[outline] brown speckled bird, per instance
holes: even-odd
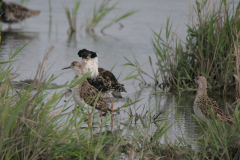
[[[0,4],[2,1],[2,4],[0,10],[0,21],[11,24],[12,23],[17,23],[24,20],[25,19],[33,16],[37,16],[41,13],[40,12],[39,10],[32,10],[17,4],[13,3],[7,3],[1,0],[0,0]]]
[[[225,121],[231,124],[234,123],[234,120],[230,117],[223,111],[220,109],[217,103],[208,97],[207,92],[207,82],[205,77],[203,76],[199,76],[195,78],[195,82],[198,84],[198,88],[196,98],[195,98],[193,107],[195,115],[200,119],[205,122],[208,122],[208,119],[211,119],[211,114],[210,116],[209,108],[213,108],[214,109],[215,117],[220,120]]]
[[[93,107],[95,102],[96,97],[99,92],[96,88],[89,84],[87,80],[86,79],[78,85],[73,88],[73,97],[75,102],[79,104],[77,105],[85,105],[85,107]],[[82,66],[79,62],[75,61],[73,61],[69,67],[63,68],[64,69],[68,69],[70,68],[74,70],[76,75],[78,76],[77,80],[79,80],[84,74],[83,69],[82,71]],[[101,96],[99,96],[99,97],[96,104],[96,109],[106,112],[110,111],[112,110],[108,108],[108,104],[105,102]]]

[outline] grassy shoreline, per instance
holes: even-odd
[[[48,92],[52,89],[57,89],[70,88],[80,83],[82,79],[80,81],[50,88],[47,86],[58,76],[51,76],[47,77],[46,65],[48,56],[54,47],[50,47],[39,66],[33,83],[25,90],[17,90],[13,88],[11,82],[13,78],[9,76],[13,69],[12,65],[13,61],[11,58],[14,58],[20,50],[17,51],[16,54],[12,55],[9,62],[1,62],[0,70],[1,74],[0,79],[1,83],[0,94],[0,122],[1,126],[0,145],[0,157],[3,159],[98,159],[117,159],[131,157],[134,159],[180,159],[178,158],[187,159],[235,159],[240,157],[238,150],[239,144],[239,127],[240,122],[237,107],[234,113],[236,125],[229,125],[214,119],[210,124],[205,124],[198,120],[199,124],[202,128],[203,132],[202,136],[196,139],[196,145],[199,147],[192,148],[183,137],[177,137],[177,141],[172,142],[167,135],[167,131],[173,126],[167,120],[161,119],[156,119],[152,117],[153,112],[149,111],[140,115],[130,115],[126,123],[118,122],[114,122],[115,127],[111,131],[110,120],[110,114],[104,118],[102,123],[98,123],[100,120],[92,115],[90,119],[90,126],[87,128],[87,111],[83,111],[81,107],[73,106],[69,106],[70,98],[64,105],[58,106],[59,101],[63,98],[65,90],[60,91]],[[158,126],[156,131],[150,135],[149,130],[152,123]],[[66,112],[69,107],[75,108],[75,112],[70,111]],[[178,125],[181,125],[177,112]],[[160,143],[164,138],[164,144]],[[164,114],[167,118],[168,113]],[[66,119],[63,123],[62,118]],[[125,106],[131,105],[127,103]]]

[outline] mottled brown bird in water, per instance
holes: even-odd
[[[87,80],[85,78],[85,80],[75,87],[73,89],[73,97],[75,102],[79,104],[77,105],[83,105],[86,107],[93,107],[95,102],[96,97],[99,92],[96,88],[89,84]],[[82,69],[82,65],[79,63],[81,62],[73,61],[69,67],[63,68],[64,69],[70,69],[70,68],[74,70],[76,75],[78,76],[77,80],[79,80],[84,74],[83,70]],[[101,96],[99,96],[99,98],[97,101],[96,105],[96,109],[106,112],[110,111],[112,110],[108,108],[108,104],[105,102]]]
[[[205,122],[208,122],[208,118],[211,119],[211,114],[210,116],[209,108],[213,108],[214,109],[214,113],[216,118],[227,122],[231,124],[234,123],[234,120],[230,117],[223,111],[220,109],[217,103],[208,97],[207,92],[207,82],[205,77],[203,76],[199,76],[195,78],[195,82],[198,84],[198,88],[196,98],[195,98],[193,107],[195,115],[200,119]]]
[[[33,16],[37,16],[41,13],[40,12],[39,10],[32,10],[17,4],[13,3],[7,3],[1,0],[0,1],[1,5],[0,12],[1,18],[0,16],[0,21],[11,24],[12,23],[17,23],[24,20],[25,19]]]

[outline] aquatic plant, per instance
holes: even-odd
[[[131,72],[137,71],[139,73],[135,75],[136,76],[131,78],[134,78],[139,81],[141,82],[139,83],[146,85],[148,84],[150,86],[152,85],[156,87],[157,85],[161,88],[163,89],[165,88],[160,85],[162,84],[159,84],[159,79],[160,73],[158,69],[155,70],[153,67],[152,59],[150,55],[149,58],[149,63],[151,67],[152,71],[152,75],[148,72],[147,72],[142,69],[142,65],[143,67],[147,62],[143,64],[139,64],[139,63],[135,55],[133,53],[132,55],[134,59],[134,61],[133,62],[126,57],[124,56],[123,55],[124,59],[128,62],[122,65],[125,66],[132,67],[136,68]],[[148,77],[154,81],[154,84],[151,84],[151,82],[147,82],[144,77],[144,75]]]
[[[84,29],[88,32],[90,31],[94,32],[95,27],[97,26],[99,22],[103,20],[109,13],[115,9],[116,9],[116,4],[117,6],[118,2],[114,3],[112,6],[108,7],[111,0],[103,0],[99,6],[97,8],[97,4],[95,0],[95,2],[93,12],[93,18],[92,16],[91,20],[87,20],[86,24],[86,28]],[[137,12],[137,10],[133,10],[121,15],[123,16],[116,17],[109,23],[102,28],[101,31],[102,32],[107,28],[116,23],[130,16],[136,12]]]
[[[153,35],[152,44],[158,61],[157,64],[161,73],[163,84],[167,84],[171,87],[176,88],[186,88],[192,85],[188,83],[199,75],[204,75],[208,80],[210,88],[222,90],[224,92],[231,88],[235,88],[235,80],[233,76],[239,68],[239,62],[237,65],[236,56],[234,50],[235,43],[238,42],[238,36],[240,28],[239,13],[240,3],[239,1],[236,8],[232,0],[227,4],[225,0],[217,1],[204,1],[200,2],[196,0],[196,6],[193,6],[193,11],[192,16],[196,15],[197,17],[196,21],[188,23],[187,36],[185,41],[181,40],[171,29],[170,18],[167,19],[166,27],[162,27],[159,33],[153,31]],[[162,32],[164,29],[166,33],[164,39],[162,36]]]
[[[81,2],[82,1],[78,0],[76,2],[75,0],[74,8],[73,8],[71,13],[70,10],[67,6],[64,6],[65,10],[65,12],[69,25],[69,30],[71,35],[72,33],[76,32],[76,28],[77,14],[79,7],[81,3]]]

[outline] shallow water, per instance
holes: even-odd
[[[177,0],[163,1],[155,0],[147,1],[141,0],[135,1],[121,0],[118,6],[118,9],[108,16],[97,26],[93,35],[86,34],[80,27],[84,22],[87,14],[93,9],[94,0],[82,1],[78,12],[77,25],[78,31],[75,36],[68,36],[67,32],[68,28],[68,23],[62,3],[58,0],[52,0],[52,10],[51,17],[49,13],[48,1],[36,1],[32,0],[22,3],[29,8],[42,10],[40,16],[26,20],[20,24],[13,24],[9,30],[7,23],[3,25],[2,38],[2,45],[0,57],[0,61],[8,60],[11,49],[15,51],[19,46],[31,42],[15,58],[20,59],[13,64],[19,75],[15,80],[22,80],[34,77],[38,64],[42,59],[48,47],[55,44],[55,48],[48,60],[49,73],[54,74],[65,73],[60,76],[54,82],[60,85],[73,79],[74,71],[61,71],[63,67],[69,66],[72,61],[81,59],[77,55],[78,50],[85,48],[98,52],[99,66],[109,70],[117,63],[113,71],[116,77],[120,75],[119,79],[120,81],[135,68],[120,66],[127,61],[122,57],[124,56],[133,62],[133,53],[141,65],[148,61],[148,56],[151,56],[153,61],[156,62],[152,45],[150,40],[153,34],[151,30],[159,31],[161,25],[165,25],[168,15],[172,18],[169,20],[173,22],[173,29],[181,38],[185,39],[186,33],[186,24],[188,20],[187,16],[190,12],[189,5],[189,0]],[[128,91],[122,95],[125,97],[129,97],[132,101],[143,98],[143,100],[131,107],[132,111],[141,114],[147,110],[155,112],[156,116],[160,112],[169,113],[168,118],[169,123],[174,123],[168,134],[170,139],[175,140],[175,136],[185,137],[187,141],[192,143],[201,131],[196,121],[192,116],[193,112],[192,107],[195,96],[195,94],[182,95],[180,104],[176,94],[163,92],[160,88],[146,87],[148,86],[140,87],[138,80],[122,81]],[[130,17],[120,22],[124,27],[120,29],[120,25],[116,24],[105,30],[104,36],[99,30],[114,17],[132,9],[139,9],[139,11]],[[125,122],[130,117],[126,113],[129,108],[125,108],[126,112],[122,112],[118,119]],[[148,62],[142,69],[151,75],[152,71]],[[181,127],[178,126],[177,120],[175,114],[177,110],[181,123]],[[119,107],[123,105],[125,101],[115,102],[114,106]],[[151,79],[145,76],[145,80],[150,83],[153,83]],[[63,4],[67,3],[70,8],[73,4],[66,0]],[[155,130],[157,126],[150,127]]]

